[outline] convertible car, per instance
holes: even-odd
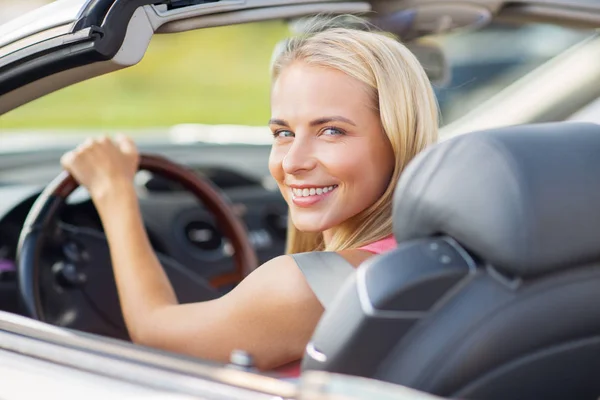
[[[600,42],[594,30],[600,27],[600,4],[592,0],[57,0],[0,24],[0,310],[0,397],[8,399],[42,395],[65,398],[143,397],[174,399],[413,399],[458,398],[481,399],[598,398],[600,361],[600,183],[600,126],[593,123],[600,92]],[[442,140],[411,162],[398,184],[394,207],[394,232],[399,248],[367,261],[344,285],[318,325],[302,363],[302,374],[298,379],[254,370],[249,354],[234,352],[227,366],[130,344],[121,313],[107,246],[97,213],[89,197],[59,165],[60,155],[100,129],[115,128],[114,114],[135,138],[143,154],[136,184],[147,232],[181,302],[205,301],[224,294],[261,263],[285,251],[287,207],[268,176],[269,133],[263,126],[268,117],[268,65],[278,43],[303,27],[304,18],[322,14],[361,15],[403,40],[418,55],[435,85],[442,107]],[[505,63],[492,51],[472,50],[494,48],[495,41],[527,46]],[[151,72],[154,93],[135,76],[151,73],[140,68],[153,56],[161,62]],[[109,78],[114,76],[144,96],[129,100]],[[51,127],[35,126],[35,120],[56,121]],[[168,50],[185,46],[178,60]],[[190,91],[193,83],[201,84],[205,93]],[[228,90],[232,81],[243,90]],[[174,92],[176,100],[160,96]],[[195,99],[210,99],[195,107]]]

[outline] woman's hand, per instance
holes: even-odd
[[[67,153],[61,158],[61,163],[64,169],[71,173],[74,178],[83,186],[87,188],[94,201],[98,201],[118,190],[124,185],[128,185],[132,183],[139,164],[139,154],[135,145],[131,139],[123,136],[119,136],[113,141],[106,137],[88,140],[74,150]]]

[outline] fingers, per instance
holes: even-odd
[[[88,138],[74,150],[75,155],[82,153],[91,152],[102,149],[102,150],[117,149],[124,153],[129,152],[133,153],[136,148],[132,140],[124,136],[120,135],[113,141],[110,137],[106,136],[102,136],[94,138]],[[125,148],[128,151],[124,151]]]
[[[75,162],[83,157],[92,159],[106,155],[112,154],[117,155],[113,152],[117,151],[123,154],[130,160],[139,161],[139,156],[137,148],[132,139],[120,134],[115,137],[114,143],[108,136],[103,136],[95,138],[88,138],[73,150],[66,153],[61,157],[61,165],[67,170],[72,167]]]
[[[137,148],[135,144],[132,139],[128,137],[121,134],[118,134],[115,139],[115,141],[117,145],[123,153],[128,154],[137,154]]]
[[[132,139],[120,134],[115,137],[116,144],[122,153],[126,156],[130,163],[131,167],[137,170],[140,161],[140,157],[136,146]]]
[[[61,158],[61,163],[64,169],[70,173],[80,184],[88,189],[91,194],[101,196],[111,192],[112,188],[119,185],[119,182],[132,182],[139,164],[139,157],[136,146],[131,139],[121,136],[113,140],[106,136],[88,139],[75,149],[64,154]]]
[[[97,139],[89,138],[82,143],[73,150],[69,151],[62,156],[60,160],[61,166],[67,171],[71,172],[77,161],[80,157],[87,153],[90,153],[93,148],[98,144],[106,141],[99,138]]]
[[[75,155],[73,151],[69,151],[62,156],[60,160],[61,165],[64,169],[68,171],[71,168]]]

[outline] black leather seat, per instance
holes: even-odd
[[[439,144],[420,154],[401,176],[394,203],[394,234],[399,244],[396,250],[369,260],[348,280],[319,323],[303,361],[303,369],[315,369],[364,376],[400,384],[442,396],[476,399],[598,399],[600,395],[600,125],[579,123],[552,123],[511,127],[469,134]]]

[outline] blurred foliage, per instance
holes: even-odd
[[[273,50],[277,42],[290,34],[287,26],[282,20],[204,29],[176,34],[155,35],[144,58],[138,65],[79,83],[43,97],[10,112],[0,117],[0,128],[135,128],[168,126],[183,123],[265,125],[269,117],[269,94],[270,88],[269,65]]]

